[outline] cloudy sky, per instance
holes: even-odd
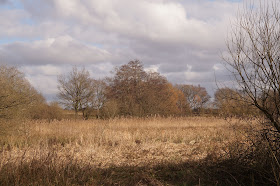
[[[221,64],[221,55],[226,50],[225,43],[226,37],[230,29],[230,21],[234,20],[238,8],[242,2],[235,0],[113,0],[0,0],[0,63],[18,66],[26,75],[31,84],[49,100],[54,100],[57,92],[57,75],[69,72],[74,65],[84,67],[89,71],[94,78],[102,78],[109,75],[115,66],[119,66],[135,59],[142,61],[146,69],[157,71],[168,78],[169,82],[199,85],[206,87],[211,96],[216,88],[215,81],[215,74],[218,81],[223,81],[227,76]]]

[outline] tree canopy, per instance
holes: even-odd
[[[21,72],[15,67],[5,65],[1,65],[0,68],[0,88],[1,86],[0,93],[0,117],[13,117],[19,114],[23,115],[23,114],[26,110],[37,102],[41,102],[45,100],[44,99],[30,84],[25,78],[23,73]]]

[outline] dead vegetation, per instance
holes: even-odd
[[[67,120],[49,122],[40,120],[36,121],[27,121],[20,124],[11,125],[2,131],[0,142],[1,146],[0,163],[0,182],[4,185],[42,185],[82,185],[87,184],[92,185],[146,185],[209,184],[242,184],[243,178],[240,183],[235,180],[240,179],[239,173],[243,176],[244,171],[252,177],[256,172],[252,170],[236,168],[235,173],[231,166],[240,166],[234,161],[229,161],[229,158],[234,159],[241,157],[239,153],[244,153],[251,144],[246,135],[246,124],[234,119],[230,122],[212,117],[189,117],[187,118],[157,118],[135,119],[121,118],[123,119],[77,121]],[[250,178],[246,183],[253,183],[254,179]],[[252,119],[251,124],[256,125]],[[2,122],[2,126],[8,124]]]

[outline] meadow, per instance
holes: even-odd
[[[103,120],[92,119],[88,120],[63,120],[59,121],[29,120],[19,122],[13,121],[1,123],[0,150],[0,185],[241,185],[249,183],[260,183],[264,180],[255,180],[259,173],[251,167],[247,169],[244,165],[238,164],[237,158],[241,158],[239,154],[244,154],[253,141],[247,134],[258,128],[257,122],[253,120],[226,119],[211,117],[197,117],[167,118],[155,117],[153,118],[122,118]],[[269,184],[271,182],[263,181]]]

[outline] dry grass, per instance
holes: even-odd
[[[17,185],[26,184],[67,185],[71,184],[78,185],[84,184],[103,185],[117,185],[121,184],[132,185],[158,185],[190,183],[198,184],[200,177],[199,173],[194,171],[199,169],[199,161],[209,158],[214,159],[226,155],[231,150],[228,146],[237,140],[245,142],[246,136],[243,131],[246,125],[238,120],[233,120],[229,123],[222,119],[207,117],[190,117],[188,118],[173,118],[121,119],[77,121],[68,120],[48,122],[40,121],[30,121],[8,128],[1,135],[0,142],[1,146],[0,151],[0,183]]]
[[[168,118],[140,119],[117,119],[109,120],[71,121],[57,121],[50,123],[41,121],[24,123],[15,133],[10,134],[5,139],[3,150],[12,157],[21,157],[24,152],[26,157],[34,158],[34,155],[47,152],[51,149],[55,149],[62,156],[66,157],[71,154],[76,158],[102,168],[112,166],[121,166],[126,165],[130,166],[149,165],[165,162],[182,161],[205,158],[209,152],[218,152],[222,153],[225,148],[227,143],[232,141],[238,135],[242,137],[241,133],[236,133],[230,125],[225,121],[221,119],[196,117],[191,118]]]

